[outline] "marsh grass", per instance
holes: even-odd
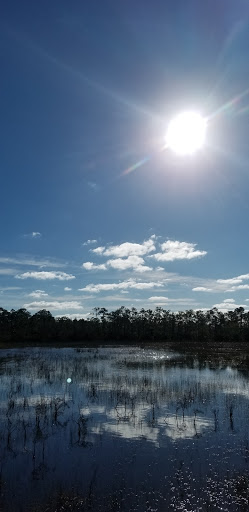
[[[0,444],[3,511],[13,512],[20,502],[24,511],[58,512],[68,510],[90,510],[94,512],[133,511],[143,512],[155,508],[159,511],[170,510],[200,510],[216,510],[223,502],[224,510],[244,510],[248,499],[249,438],[248,433],[249,412],[248,407],[248,367],[243,352],[227,353],[221,348],[215,356],[212,350],[196,354],[192,348],[185,354],[155,346],[149,348],[129,347],[58,349],[27,349],[2,353],[0,365]],[[15,482],[23,476],[23,487]],[[232,501],[229,508],[227,494]]]

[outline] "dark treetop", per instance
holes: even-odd
[[[189,310],[178,312],[173,312],[157,307],[154,311],[142,309],[138,311],[134,308],[128,309],[123,306],[111,312],[104,308],[94,308],[92,316],[87,319],[72,320],[66,317],[54,318],[49,311],[42,310],[32,315],[25,309],[14,310],[8,311],[0,307],[0,342],[7,342],[30,342],[49,341],[53,342],[74,341],[118,341],[123,342],[130,341],[134,342],[147,341],[194,341],[198,342],[213,341],[249,341],[249,312],[245,312],[241,306],[233,311],[222,312],[214,308],[205,312]]]

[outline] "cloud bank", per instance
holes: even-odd
[[[94,284],[90,284],[83,288],[80,288],[79,291],[89,292],[94,293],[98,293],[102,291],[119,290],[135,289],[139,290],[143,290],[150,289],[156,287],[162,287],[163,285],[162,283],[158,282],[142,282],[131,278],[122,282],[116,283]]]
[[[31,297],[36,298],[38,299],[49,295],[42,290],[35,290],[35,291],[28,294]]]
[[[99,255],[108,256],[108,257],[113,256],[117,258],[123,258],[131,256],[142,256],[147,254],[155,250],[155,245],[154,241],[155,237],[154,235],[151,237],[142,243],[142,244],[126,242],[119,245],[106,247],[98,247],[92,250],[92,252]]]
[[[106,270],[111,268],[119,271],[132,270],[139,272],[144,272],[154,270],[151,266],[146,265],[145,260],[147,258],[154,259],[161,262],[171,262],[175,260],[190,260],[194,258],[198,258],[206,255],[207,251],[201,251],[196,249],[196,244],[185,242],[175,241],[169,240],[161,244],[159,244],[160,252],[154,252],[157,248],[157,239],[155,235],[152,235],[149,239],[140,244],[136,243],[126,242],[119,245],[100,246],[90,250],[91,253],[101,257],[108,258],[104,263],[99,264],[89,261],[83,263],[83,268],[89,271],[94,270]]]
[[[14,276],[18,279],[24,279],[31,278],[39,280],[52,280],[56,279],[61,281],[75,279],[75,276],[71,274],[68,274],[64,272],[54,271],[42,271],[38,272],[34,271],[29,271],[31,272],[27,272]]]
[[[37,309],[42,310],[42,309],[61,310],[74,309],[78,310],[83,308],[80,302],[76,301],[67,301],[63,302],[53,301],[35,301],[33,302],[24,304],[23,307],[29,310],[33,310]]]
[[[185,260],[183,259],[189,260],[205,256],[208,252],[206,251],[195,250],[196,244],[191,243],[176,241],[169,240],[161,244],[161,252],[152,255],[152,257],[161,262],[171,262],[175,260]]]

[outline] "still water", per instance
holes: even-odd
[[[134,346],[86,348],[38,348],[2,349],[0,354],[0,510],[20,512],[67,511],[71,510],[152,512],[172,510],[189,511],[240,511],[249,510],[249,357],[237,347],[221,347],[199,354],[194,350],[182,352],[173,347],[138,347]]]

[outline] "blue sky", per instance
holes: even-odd
[[[44,308],[56,315],[87,316],[94,306],[115,309],[121,306],[153,309],[157,305],[173,310],[209,308],[218,305],[223,311],[241,305],[249,309],[249,244],[248,240],[249,156],[248,136],[249,128],[249,6],[247,0],[212,0],[203,3],[198,0],[114,1],[69,2],[62,0],[37,2],[8,0],[2,3],[0,12],[1,104],[1,191],[0,304],[7,309],[25,307],[33,313]],[[198,110],[208,119],[207,138],[204,148],[192,156],[179,157],[163,147],[168,123],[174,115],[186,109]]]

